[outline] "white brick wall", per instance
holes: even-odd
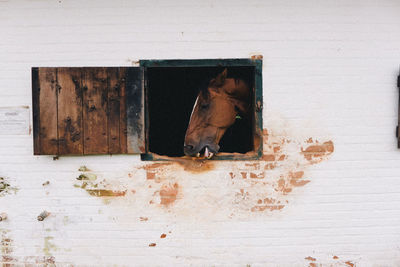
[[[215,163],[211,170],[196,174],[176,164],[152,169],[157,177],[153,182],[137,156],[62,157],[57,162],[46,156],[33,157],[32,135],[0,135],[0,177],[5,177],[10,185],[18,191],[0,194],[0,212],[8,213],[8,220],[0,222],[0,261],[22,266],[26,263],[34,265],[83,266],[247,266],[400,266],[400,155],[394,134],[397,123],[398,92],[396,82],[400,61],[400,2],[395,0],[337,1],[254,1],[155,1],[56,1],[0,0],[0,107],[31,105],[31,86],[30,67],[35,66],[131,66],[137,59],[192,58],[245,58],[255,54],[264,55],[264,125],[269,134],[265,147],[281,144],[285,159],[271,170],[264,170],[265,163],[252,167],[243,163]],[[97,198],[73,184],[82,185],[76,179],[83,164],[97,175],[96,183],[104,179],[106,188],[127,193],[124,197]],[[335,152],[326,154],[320,164],[310,164],[299,151],[311,145],[304,141],[311,137],[321,143],[332,140]],[[249,211],[261,194],[280,202],[285,207],[257,212]],[[177,200],[166,207],[160,204],[160,191],[175,183],[179,184]],[[288,174],[292,171],[303,171],[308,183],[296,187]],[[260,180],[242,179],[241,172],[249,176],[251,172],[266,176]],[[44,209],[52,214],[41,223],[35,219]],[[289,179],[290,192],[283,192],[279,179]]]

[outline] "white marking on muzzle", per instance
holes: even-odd
[[[192,110],[189,121],[188,128],[191,122],[192,116],[197,105],[199,97],[197,97]],[[186,136],[185,134],[185,138],[186,140]],[[187,132],[186,133],[187,135]]]

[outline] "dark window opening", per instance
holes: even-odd
[[[220,147],[219,152],[229,152],[245,153],[254,150],[254,100],[255,70],[255,66],[234,66],[230,67],[148,67],[146,71],[147,88],[148,126],[148,142],[149,152],[172,157],[177,157],[184,156],[183,147],[185,134],[187,129],[190,117],[197,95],[202,87],[207,87],[209,81],[214,78],[226,68],[228,69],[228,78],[236,78],[244,80],[248,84],[251,95],[251,106],[248,118],[237,118],[234,124],[228,129],[219,143]]]

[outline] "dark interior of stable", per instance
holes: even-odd
[[[148,137],[149,145],[149,151],[156,154],[174,157],[184,156],[183,150],[184,138],[194,103],[201,88],[207,86],[209,81],[223,71],[225,67],[151,67],[147,69],[147,90],[149,119],[148,121],[149,133]],[[251,103],[250,116],[247,118],[236,119],[235,124],[228,129],[219,143],[220,147],[220,152],[230,152],[245,153],[253,150],[254,115],[253,108],[255,103]],[[228,77],[243,79],[249,86],[251,92],[253,95],[255,67],[239,67],[228,67]],[[255,99],[252,95],[251,99]]]

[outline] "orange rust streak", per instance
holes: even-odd
[[[272,211],[276,210],[280,210],[284,208],[284,205],[264,205],[262,206],[255,206],[251,208],[251,211],[254,212],[269,210]]]
[[[175,202],[177,197],[179,186],[176,182],[174,185],[163,185],[159,193],[160,195],[161,200],[160,204],[167,206]]]
[[[156,245],[156,243],[151,243],[150,242],[149,247],[155,247]]]
[[[333,259],[339,259],[339,257],[337,256],[333,256]]]
[[[102,197],[118,197],[125,196],[126,194],[126,190],[124,191],[117,191],[102,189],[86,189],[86,190],[91,196]]]
[[[301,179],[304,175],[304,171],[298,171],[296,172],[289,172],[289,176],[290,180],[289,181],[291,185],[296,187],[301,186],[303,186],[311,181],[307,180],[298,180]]]
[[[164,233],[159,237],[162,238],[166,238],[167,235]]]
[[[275,161],[275,155],[273,154],[266,154],[262,156],[262,159],[265,161]]]
[[[346,261],[345,264],[351,267],[355,267],[355,264],[350,261]]]
[[[173,160],[177,163],[183,167],[185,171],[188,171],[194,173],[199,173],[209,171],[213,169],[214,169],[214,162],[209,160],[204,159],[186,158],[178,158]]]
[[[309,256],[304,259],[311,261],[316,261],[316,258],[314,258],[310,256]]]
[[[268,163],[270,164],[266,164],[264,167],[265,170],[271,170],[275,168],[276,167],[276,163]]]
[[[290,179],[290,184],[296,187],[304,186],[305,185],[309,183],[310,181],[311,180],[307,180],[297,181],[292,179],[291,181]]]
[[[289,173],[289,177],[293,178],[294,179],[299,179],[303,177],[304,175],[304,171],[299,171],[295,172],[291,172]]]
[[[252,172],[250,174],[250,178],[255,179],[264,179],[265,173],[263,172],[256,174]]]
[[[319,161],[321,161],[323,156],[329,155],[329,154],[333,153],[334,149],[334,146],[332,141],[327,141],[322,144],[318,144],[312,145],[306,148],[306,150],[303,150],[302,148],[302,152],[305,158],[309,161],[312,161],[314,157],[315,158]]]
[[[162,168],[163,167],[168,166],[172,163],[167,162],[169,163],[153,163],[140,167],[141,169],[148,170],[157,170]]]
[[[155,179],[156,175],[156,173],[155,172],[147,171],[146,174],[146,178],[147,180],[151,180]]]
[[[260,165],[260,163],[245,163],[245,166],[248,167],[253,167],[255,169],[259,169]]]
[[[274,199],[270,198],[266,198],[262,201],[264,201],[264,203],[271,204],[275,203],[277,201]]]

